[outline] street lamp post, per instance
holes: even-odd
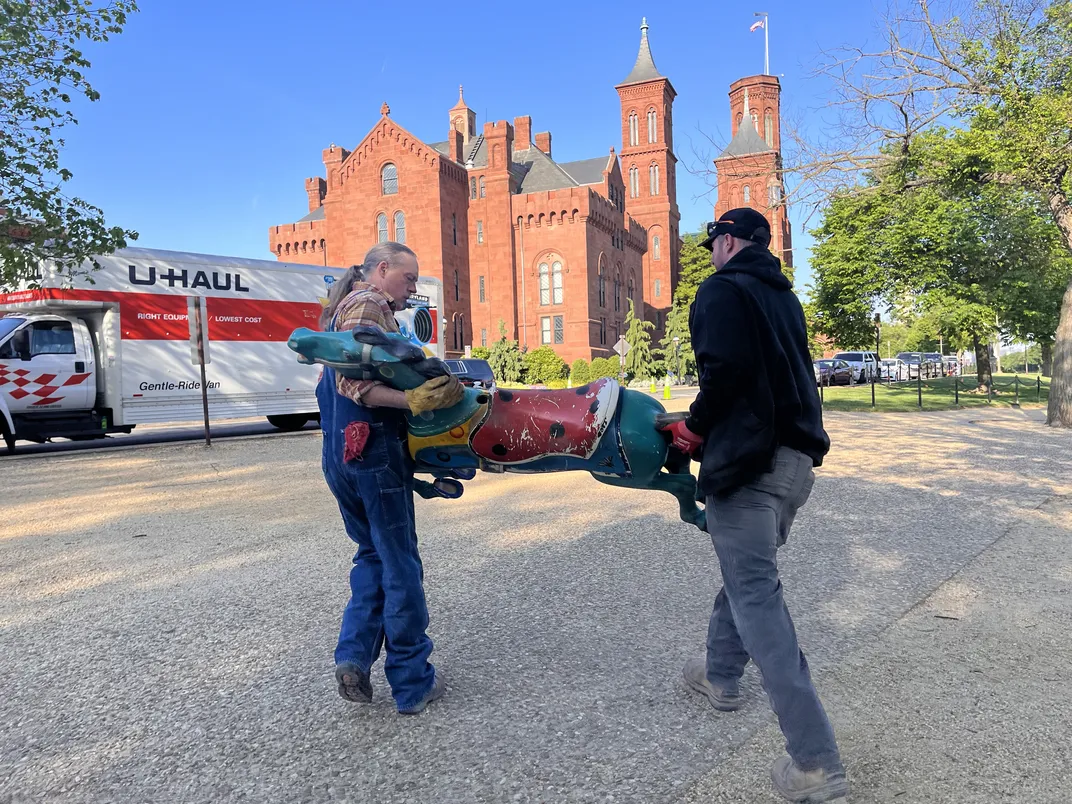
[[[881,322],[880,313],[875,313],[874,320],[876,343],[876,349],[875,353],[878,360],[881,360],[880,352],[881,336]],[[876,362],[872,376],[871,389],[871,397],[872,395],[871,405],[873,409],[876,407],[876,393],[875,389],[877,376],[880,370],[880,365]]]
[[[672,340],[675,351],[675,377],[678,384],[682,384],[680,369],[680,354],[679,350],[680,342],[680,337],[675,336]]]

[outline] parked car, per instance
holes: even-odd
[[[902,352],[897,355],[897,359],[901,360],[908,365],[908,380],[915,380],[921,376],[925,379],[941,375],[941,361],[935,362],[926,353],[918,352]]]
[[[880,380],[887,382],[897,382],[909,380],[909,368],[907,363],[900,359],[896,358],[891,358],[887,359],[882,359],[880,363]]]
[[[854,375],[854,368],[844,359],[824,359],[814,362],[814,368],[817,384],[826,385],[851,385]]]
[[[855,352],[840,352],[834,355],[833,359],[847,362],[852,368],[854,381],[862,383],[870,381],[872,377],[877,376],[878,370],[877,358],[873,352],[859,351]]]
[[[947,355],[943,358],[944,370],[945,376],[957,376],[961,374],[960,365],[958,357],[954,355]]]
[[[459,379],[462,384],[468,387],[491,389],[495,388],[495,376],[487,360],[467,358],[459,360],[445,360],[448,370]]]

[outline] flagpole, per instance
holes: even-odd
[[[770,75],[769,60],[769,16],[765,14],[764,16],[765,48],[765,75]]]
[[[769,60],[769,16],[767,12],[754,12],[754,17],[762,17],[762,26],[764,30],[765,47],[764,68],[764,75],[770,75]]]

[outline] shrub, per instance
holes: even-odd
[[[525,354],[523,359],[524,369],[524,379],[528,384],[549,383],[555,380],[564,380],[568,374],[568,367],[560,356],[549,346],[542,346]]]
[[[578,359],[572,363],[570,374],[570,380],[574,386],[580,386],[588,383],[591,379],[590,365],[585,359]]]

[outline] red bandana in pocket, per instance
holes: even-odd
[[[355,421],[347,425],[344,432],[344,462],[351,462],[355,460],[360,461],[370,433],[369,423],[362,421]]]

